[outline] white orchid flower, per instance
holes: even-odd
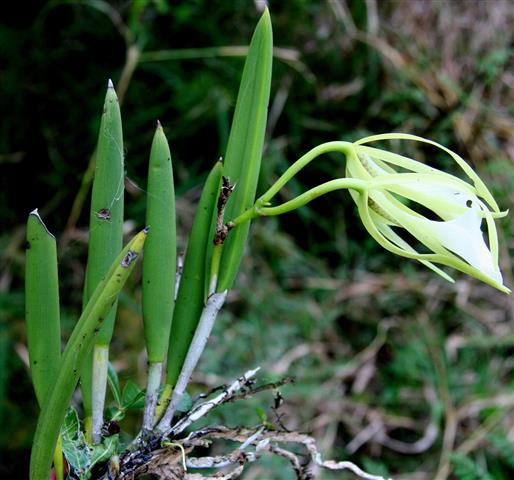
[[[452,278],[435,264],[450,266],[474,277],[506,293],[511,291],[504,285],[498,262],[498,241],[495,219],[505,216],[508,212],[501,212],[494,198],[480,178],[460,156],[438,143],[414,135],[397,133],[370,136],[353,143],[338,141],[324,143],[310,150],[289,167],[262,196],[258,198],[252,207],[227,224],[231,228],[258,216],[279,215],[301,207],[319,196],[339,189],[348,189],[357,206],[364,226],[377,242],[388,250],[401,256],[418,260],[452,283]],[[274,206],[270,202],[283,186],[304,167],[316,158],[328,152],[339,152],[346,156],[346,176],[323,183],[280,205]],[[366,145],[379,140],[410,140],[429,144],[442,150],[456,162],[466,176],[465,180],[401,155]],[[482,224],[484,219],[487,227],[487,243],[482,232]]]
[[[448,280],[454,280],[433,263],[450,266],[474,277],[504,292],[511,292],[504,285],[498,262],[498,239],[494,219],[506,215],[506,211],[501,213],[491,194],[480,178],[462,158],[450,150],[435,142],[409,134],[387,134],[367,137],[354,143],[347,160],[346,172],[347,178],[360,179],[367,182],[368,187],[361,191],[349,190],[358,207],[359,213],[365,227],[377,242],[388,250],[401,256],[416,259]],[[453,158],[467,176],[468,182],[404,156],[365,145],[371,142],[390,139],[411,140],[427,143],[440,148]],[[487,244],[481,228],[484,220],[487,226]],[[421,248],[411,245],[412,237],[420,244]]]

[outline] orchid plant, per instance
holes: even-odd
[[[300,207],[322,195],[340,189],[349,189],[365,229],[381,246],[395,254],[419,261],[449,281],[453,279],[437,265],[448,266],[474,277],[507,294],[498,263],[498,237],[494,220],[505,216],[480,178],[459,155],[432,141],[414,135],[395,133],[371,136],[352,143],[337,141],[320,144],[293,163],[263,195],[255,199],[263,147],[271,80],[272,34],[269,12],[265,11],[255,30],[245,64],[225,159],[216,163],[207,178],[196,213],[183,266],[176,270],[175,200],[170,149],[162,126],[158,123],[151,150],[148,176],[147,227],[122,248],[124,158],[121,117],[113,83],[109,82],[95,155],[96,171],[92,195],[89,252],[84,292],[84,309],[61,355],[60,346],[59,305],[55,240],[36,211],[30,213],[27,228],[26,294],[29,353],[34,386],[41,409],[31,459],[31,480],[47,480],[53,459],[56,477],[64,478],[63,451],[72,472],[83,478],[90,478],[93,466],[123,451],[115,435],[104,437],[106,388],[109,383],[119,408],[112,418],[120,420],[127,405],[115,373],[109,365],[109,350],[115,317],[117,296],[145,246],[143,265],[143,322],[148,358],[148,381],[146,391],[130,395],[129,403],[144,397],[144,416],[141,430],[131,448],[143,445],[151,437],[167,438],[173,430],[175,414],[187,408],[187,386],[238,271],[252,220],[261,216],[280,215]],[[345,175],[322,184],[282,204],[272,205],[273,198],[307,163],[328,152],[341,153],[345,159]],[[368,145],[374,142],[387,140],[423,142],[447,153],[463,171],[463,179],[401,155]],[[73,439],[69,434],[70,420],[67,410],[80,377],[85,430],[78,429]],[[87,446],[88,455],[79,468],[70,446],[74,442]],[[481,226],[487,227],[486,241]]]

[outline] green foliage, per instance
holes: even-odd
[[[92,187],[89,226],[88,253],[83,293],[83,306],[85,307],[98,285],[103,279],[111,264],[122,248],[123,236],[124,188],[124,163],[122,126],[119,102],[111,80],[106,92],[98,135],[97,145],[91,160],[94,166],[94,179]],[[81,376],[81,387],[85,410],[88,417],[92,415],[93,375],[94,353],[90,351]],[[116,316],[117,299],[95,338],[94,344],[107,348],[111,340]]]
[[[451,462],[454,468],[454,473],[456,477],[460,480],[493,480],[493,477],[486,472],[472,459],[468,456],[458,453],[451,453],[450,458]]]
[[[193,402],[191,396],[186,392],[181,398],[177,406],[177,412],[188,412],[191,408],[193,404]]]
[[[365,471],[375,475],[379,475],[385,478],[389,478],[390,474],[386,466],[379,461],[369,458],[365,458],[362,465]]]
[[[126,418],[130,410],[136,411],[140,411],[143,409],[145,401],[145,390],[140,388],[135,382],[129,379],[121,391],[119,384],[116,385],[116,381],[113,374],[112,376],[109,369],[109,384],[111,388],[111,391],[116,402],[116,406],[107,407],[107,419],[110,421],[114,421],[119,422]]]
[[[70,407],[67,412],[61,428],[61,433],[63,445],[63,452],[72,469],[79,475],[83,475],[88,471],[91,464],[91,450],[85,439],[81,426],[78,414],[74,408]]]
[[[205,293],[204,280],[207,276],[207,260],[212,254],[213,242],[212,244],[213,234],[212,223],[216,213],[216,206],[220,188],[223,165],[219,160],[212,169],[205,183],[196,211],[191,231],[173,316],[168,354],[167,373],[167,383],[173,386],[177,380],[201,314],[204,305]]]
[[[27,223],[26,291],[26,315],[29,358],[33,384],[39,405],[42,406],[49,389],[54,384],[59,366],[61,346],[60,333],[59,293],[58,281],[56,239],[48,230],[36,210],[29,215]]]
[[[82,430],[78,414],[74,408],[70,407],[67,412],[61,428],[61,434],[63,447],[63,451],[72,473],[82,479],[86,480],[90,477],[92,468],[99,463],[104,462],[113,456],[117,452],[119,444],[119,435],[114,435],[106,437],[101,444],[92,447],[86,440]]]
[[[88,302],[64,350],[59,370],[52,390],[45,398],[38,421],[31,458],[31,480],[46,480],[51,464],[52,454],[54,450],[60,427],[64,419],[65,413],[78,381],[80,371],[86,359],[86,354],[92,347],[95,335],[116,300],[118,294],[134,267],[136,258],[141,253],[146,236],[146,231],[142,231],[129,242],[112,264],[104,279],[98,286]]]
[[[91,198],[90,225],[88,245],[88,259],[85,284],[86,288],[85,301],[87,303],[106,274],[114,260],[121,250],[123,239],[124,185],[124,162],[122,129],[120,108],[116,93],[111,83],[106,93],[95,155],[95,172]],[[95,344],[108,345],[111,339],[117,308],[115,304],[102,324],[100,331],[95,340]]]
[[[144,330],[148,361],[152,363],[163,362],[166,356],[172,319],[175,294],[176,252],[177,248],[176,243],[175,196],[171,155],[168,142],[162,128],[159,123],[155,133],[151,148],[148,175],[146,223],[150,228],[143,261],[143,283],[142,294]]]
[[[121,404],[122,409],[126,410],[131,408],[132,409],[141,409],[144,405],[144,399],[145,391],[140,388],[134,381],[128,380],[124,388],[122,393]]]
[[[121,392],[119,380],[118,375],[112,364],[109,361],[108,368],[108,383],[112,394],[117,405],[121,406],[122,402],[121,397]]]
[[[508,438],[502,431],[497,433],[493,433],[488,436],[488,440],[496,450],[500,458],[512,469],[514,469],[514,442]]]
[[[271,21],[267,8],[257,26],[251,41],[243,72],[231,130],[228,142],[224,166],[224,174],[236,188],[226,206],[225,217],[227,221],[237,217],[253,205],[259,176],[267,118],[267,111],[270,93],[273,43]],[[232,287],[242,258],[250,226],[250,221],[234,228],[223,245],[218,282],[216,291],[221,292]]]
[[[434,370],[425,336],[426,328],[418,323],[419,308],[430,307],[430,323],[437,326],[436,354],[445,356],[449,377],[448,391],[457,408],[476,399],[511,393],[510,303],[462,278],[455,289],[442,286],[434,278],[378,249],[361,228],[347,197],[335,193],[283,218],[254,223],[251,244],[236,285],[202,363],[198,380],[214,386],[258,365],[280,377],[273,367],[283,365],[298,378],[294,388],[285,389],[284,420],[315,430],[326,446],[325,455],[341,458],[355,430],[367,427],[368,417],[355,415],[355,401],[364,413],[369,405],[389,418],[392,412],[423,426],[431,407],[424,399],[425,388],[435,388],[442,427],[446,408],[436,387],[446,384]],[[512,21],[501,4],[423,3],[423,10],[405,9],[403,3],[377,2],[376,30],[363,2],[349,2],[343,16],[332,8],[333,2],[292,1],[272,4],[275,44],[296,53],[300,61],[275,59],[269,125],[259,191],[299,155],[316,144],[334,138],[357,139],[370,132],[405,131],[422,134],[453,147],[486,176],[502,209],[510,207],[512,187],[511,169],[512,93],[510,89]],[[37,2],[12,4],[0,22],[0,55],[8,67],[2,71],[1,110],[9,114],[0,125],[0,215],[2,219],[0,277],[1,382],[6,390],[0,401],[2,462],[0,472],[4,478],[26,477],[26,459],[38,410],[23,362],[14,347],[24,343],[22,219],[35,207],[32,193],[37,191],[45,218],[51,215],[54,231],[64,231],[60,260],[63,335],[67,339],[81,308],[80,293],[87,248],[83,232],[89,217],[83,208],[70,229],[65,229],[98,133],[98,102],[93,101],[107,77],[120,78],[127,52],[125,40],[108,15],[82,5],[61,5],[40,14]],[[223,154],[243,60],[237,57],[201,56],[170,60],[152,60],[144,54],[164,49],[177,53],[183,48],[245,45],[257,18],[253,2],[238,0],[217,5],[202,1],[180,3],[167,12],[148,2],[144,9],[112,10],[144,39],[143,53],[123,102],[128,198],[126,216],[143,225],[147,157],[155,118],[160,118],[173,135],[174,165],[177,186],[179,250],[184,249],[203,181],[214,159]],[[120,377],[143,375],[139,354],[144,347],[139,313],[131,306],[141,295],[133,281],[120,301],[119,331],[123,340],[110,346],[122,367]],[[364,467],[366,458],[392,472],[435,472],[440,454],[441,431],[435,445],[424,453],[406,456],[369,441],[351,457]],[[358,373],[341,375],[377,335],[377,322],[393,322],[374,358],[374,375],[361,393],[352,390]],[[318,161],[279,195],[286,200],[324,179],[341,175],[344,166],[336,156]],[[495,479],[511,478],[510,466],[489,441],[480,445]],[[241,423],[248,417],[248,409],[233,403],[223,419]],[[269,462],[262,478],[281,478],[286,463]],[[468,419],[457,426],[457,445],[468,437]],[[395,431],[396,438],[412,441],[422,434],[421,428],[413,432]],[[514,231],[512,217],[502,220],[504,238],[511,238]],[[513,425],[507,417],[502,420],[503,431]],[[430,158],[423,149],[409,153]],[[360,34],[351,36],[352,20]],[[124,421],[129,429],[133,420],[129,414]],[[443,73],[453,81],[440,82]],[[478,413],[469,420],[481,421]]]

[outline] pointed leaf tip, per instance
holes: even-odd
[[[265,5],[262,11],[261,20],[266,19],[266,22],[271,23],[270,13],[268,4],[265,1]]]
[[[156,124],[157,124],[157,128],[162,128],[162,127],[161,123],[159,119],[157,119]]]
[[[108,82],[108,88],[114,88],[114,85],[111,79],[109,77]]]
[[[29,216],[34,216],[40,224],[46,231],[51,237],[53,237],[55,236],[51,233],[41,217],[38,211],[38,208],[37,208],[30,212]]]

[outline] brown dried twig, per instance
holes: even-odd
[[[138,445],[136,450],[127,451],[118,458],[112,458],[105,471],[96,478],[103,480],[132,480],[144,475],[153,474],[162,479],[171,480],[185,479],[190,480],[226,479],[227,480],[239,478],[247,466],[265,455],[277,455],[287,459],[299,480],[309,480],[317,478],[321,469],[340,470],[351,470],[357,477],[367,480],[385,480],[380,476],[368,474],[351,462],[323,461],[314,438],[306,433],[284,431],[272,426],[268,423],[251,428],[230,428],[223,426],[210,426],[191,431],[185,438],[180,436],[188,427],[220,405],[236,400],[243,400],[266,390],[275,390],[280,386],[294,381],[291,377],[272,383],[257,386],[253,380],[259,368],[249,371],[227,386],[214,398],[203,401],[194,407],[182,418],[174,424],[166,437],[154,437]],[[227,441],[237,443],[236,447],[221,455],[197,457],[192,455],[195,449],[208,447],[217,442],[218,447],[226,446]],[[215,469],[219,471],[215,475],[190,472],[192,470]],[[302,453],[295,452],[300,447]],[[275,402],[275,409],[279,407]]]
[[[230,196],[235,188],[235,185],[231,184],[229,178],[225,176],[222,176],[222,183],[219,197],[218,198],[217,209],[216,230],[214,240],[214,245],[222,245],[229,231],[229,227],[223,223],[224,219],[224,214],[225,208]]]

